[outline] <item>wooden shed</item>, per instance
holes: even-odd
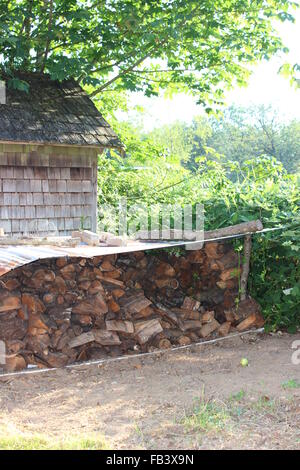
[[[60,235],[68,235],[74,230],[81,228],[96,230],[97,220],[97,157],[106,148],[121,148],[121,142],[84,91],[73,79],[61,82],[51,80],[49,76],[37,74],[27,74],[19,77],[30,85],[28,92],[5,87],[6,77],[2,76],[2,85],[0,105],[0,226],[8,235],[47,234],[54,232]]]

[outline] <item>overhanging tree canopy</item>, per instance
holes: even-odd
[[[162,88],[187,89],[198,97],[199,102],[211,106],[221,103],[224,89],[236,82],[241,84],[245,82],[249,74],[247,66],[256,61],[272,56],[277,52],[285,49],[274,27],[274,19],[293,21],[290,9],[297,4],[288,0],[51,0],[2,0],[0,4],[0,63],[2,70],[11,75],[10,85],[25,89],[27,84],[13,77],[16,70],[42,72],[48,72],[53,79],[75,78],[84,85],[93,85],[93,96],[108,89],[125,89],[133,91],[142,91],[149,96],[156,93]]]

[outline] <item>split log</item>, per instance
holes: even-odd
[[[72,310],[73,313],[80,314],[101,315],[107,313],[108,311],[107,303],[105,302],[104,298],[101,293],[99,293],[94,296],[80,302],[73,307]]]
[[[41,315],[31,313],[29,314],[28,323],[28,333],[29,335],[33,335],[37,333],[35,332],[34,334],[34,330],[42,330],[44,332],[48,332],[49,330],[49,328],[42,319]]]
[[[106,321],[106,327],[108,331],[115,331],[132,334],[133,332],[134,334],[134,326],[132,322],[130,321],[112,320],[110,321]]]
[[[198,310],[200,307],[200,303],[199,301],[187,296],[187,297],[184,298],[184,303],[183,301],[182,307],[183,309],[192,310]]]
[[[56,293],[64,295],[65,294],[67,290],[67,286],[65,280],[60,276],[56,276],[56,277],[52,285],[49,290],[53,293]],[[65,276],[70,279],[71,273],[69,272],[68,276],[65,271]]]
[[[94,281],[92,281],[88,290],[88,292],[90,295],[94,295],[98,293],[104,294],[104,290],[103,286],[100,281],[96,280]]]
[[[122,275],[122,274],[121,270],[117,269],[113,269],[115,270],[108,272],[104,272],[104,274],[103,274],[105,278],[114,279],[119,279]]]
[[[225,317],[227,322],[234,323],[237,321],[238,321],[238,317],[233,309],[229,310],[225,310],[224,313]]]
[[[4,368],[5,372],[12,372],[19,371],[25,368],[26,367],[26,363],[24,358],[23,357],[19,355],[14,355],[16,356],[8,357],[6,358],[6,362]]]
[[[172,346],[171,342],[168,339],[164,338],[160,340],[159,341],[157,345],[158,348],[161,349],[170,349]]]
[[[115,268],[109,260],[105,260],[105,258],[101,264],[100,269],[101,271],[110,272],[115,270]]]
[[[227,310],[232,309],[235,307],[237,298],[238,298],[238,293],[234,291],[228,289],[224,292],[223,299],[223,308]]]
[[[103,260],[103,256],[94,256],[91,260],[94,266],[99,266],[97,265],[101,264],[102,260]]]
[[[96,279],[103,281],[105,283],[111,284],[115,286],[121,287],[125,287],[125,286],[124,282],[119,280],[104,276],[104,275],[97,273],[96,275]]]
[[[221,271],[220,277],[221,281],[226,281],[235,278],[239,276],[241,272],[241,268],[230,268],[228,269],[227,269],[222,272]]]
[[[75,334],[71,335],[70,333],[71,333],[72,330],[70,330],[70,332],[66,332],[62,334],[60,333],[62,332],[54,332],[57,333],[55,337],[53,334],[52,339],[52,345],[51,343],[52,348],[57,349],[55,350],[61,351],[68,346],[69,341],[74,338],[75,338]]]
[[[200,329],[202,326],[202,322],[199,320],[188,320],[183,322],[183,331],[198,329]]]
[[[177,279],[171,278],[165,278],[161,279],[157,279],[154,281],[156,286],[159,288],[168,287],[169,287],[175,290],[179,287],[179,283]]]
[[[73,314],[72,317],[72,322],[76,324],[78,323],[80,326],[84,327],[88,327],[93,325],[93,320],[91,315],[83,314]]]
[[[91,282],[89,281],[83,281],[78,284],[78,288],[81,290],[88,291],[91,285]]]
[[[95,338],[93,332],[86,332],[88,333],[83,333],[80,335],[74,338],[68,342],[68,346],[71,348],[72,348],[84,345],[91,342],[95,341]]]
[[[190,251],[187,257],[186,261],[193,264],[202,264],[205,258],[205,253],[202,251],[204,250],[192,250],[194,251]],[[186,265],[186,262],[182,262],[180,268],[183,269],[190,269],[191,267],[190,265]]]
[[[54,294],[48,293],[50,294],[45,294],[43,297],[43,303],[46,304],[52,304],[55,302],[56,296]]]
[[[222,323],[218,330],[219,337],[220,336],[224,337],[227,336],[229,334],[231,327],[231,323],[229,321],[225,321],[227,322]]]
[[[42,358],[46,363],[48,367],[54,367],[56,368],[63,367],[69,363],[69,359],[68,355],[67,355],[62,352],[49,352],[45,357],[43,356]]]
[[[204,323],[208,323],[212,322],[215,318],[215,312],[213,311],[205,311],[201,316],[201,321]]]
[[[256,327],[259,328],[263,326],[264,325],[264,321],[263,317],[259,314],[253,313],[246,318],[240,323],[236,327],[239,332],[245,331],[250,328]]]
[[[260,315],[261,313],[261,309],[259,304],[252,298],[247,298],[249,299],[242,300],[238,303],[237,307],[235,310],[235,316],[237,320],[242,320],[254,313],[255,314]]]
[[[14,340],[7,340],[6,343],[6,348],[9,355],[12,354],[16,354],[20,353],[24,348],[25,350],[25,342],[20,340],[16,340],[12,339]]]
[[[155,306],[157,312],[163,316],[164,316],[169,320],[176,325],[181,329],[183,329],[183,324],[182,322],[174,312],[169,309],[165,307],[161,304],[160,303],[156,303]]]
[[[154,315],[155,311],[153,307],[149,305],[149,306],[146,307],[140,310],[138,313],[134,314],[134,319],[137,319],[146,318],[150,316]]]
[[[115,299],[119,299],[120,297],[124,296],[125,292],[123,289],[120,289],[116,288],[118,289],[113,289],[112,294]]]
[[[112,298],[109,300],[108,300],[107,304],[109,311],[114,312],[112,313],[116,313],[120,311],[120,305]]]
[[[201,250],[197,250],[190,252],[186,257],[182,256],[176,259],[174,266],[176,273],[178,273],[182,270],[189,270],[191,266],[190,267],[190,262],[193,263],[193,260],[190,261],[190,257],[191,255],[195,256],[195,253],[200,253],[201,261],[200,260],[201,264],[204,259],[204,256]]]
[[[212,259],[217,260],[217,259],[222,257],[223,256],[223,252],[222,248],[218,242],[208,242],[210,243],[205,243],[204,247],[204,251],[206,255],[209,259]]]
[[[46,283],[50,283],[54,281],[56,276],[54,272],[52,270],[48,269],[37,269],[39,270],[35,271],[31,279],[32,285],[36,288],[40,288]]]
[[[95,342],[100,344],[103,346],[112,346],[121,344],[121,342],[119,336],[113,331],[102,330],[98,330],[94,329],[93,331]]]
[[[175,277],[176,275],[175,269],[168,263],[164,262],[160,262],[156,268],[155,271],[155,276],[164,278],[165,277]]]
[[[62,276],[65,280],[72,280],[74,279],[76,274],[76,270],[74,264],[68,264],[60,270],[60,272]]]
[[[43,330],[42,329],[42,334],[36,334],[27,338],[26,347],[29,351],[30,350],[36,354],[41,355],[47,355],[49,351],[49,347],[51,343],[51,340],[49,335]]]
[[[190,269],[188,270],[183,270],[179,272],[178,278],[180,285],[181,288],[183,289],[187,289],[192,285],[193,281],[192,273]]]
[[[235,278],[229,279],[225,281],[217,281],[216,284],[219,288],[223,290],[230,289],[234,289],[237,287],[238,283],[238,279],[236,276]]]
[[[192,343],[191,339],[187,336],[183,336],[179,337],[177,341],[178,345],[182,346],[186,346],[191,344]]]
[[[21,309],[21,301],[19,297],[15,296],[8,296],[10,297],[5,297],[2,301],[0,305],[0,315],[2,312],[6,312],[19,309],[20,307]]]
[[[13,279],[10,279],[4,283],[3,284],[5,289],[9,290],[7,291],[12,291],[18,289],[20,287],[21,283],[15,278],[11,278]]]
[[[35,315],[39,315],[45,312],[46,308],[42,301],[39,299],[37,295],[33,295],[25,293],[24,293],[21,298],[22,302],[22,308],[26,307],[28,313],[31,314]]]
[[[19,318],[15,317],[10,319],[1,319],[1,315],[0,317],[0,339],[5,341],[6,340],[23,340],[27,332],[27,323]]]
[[[66,257],[61,257],[56,260],[56,265],[58,268],[62,268],[66,266],[68,263],[68,258]]]
[[[137,322],[135,325],[135,330],[137,338],[140,344],[142,345],[146,343],[154,336],[163,331],[163,329],[158,319],[153,319],[147,321]]]
[[[214,319],[211,322],[207,323],[204,325],[202,327],[199,331],[199,335],[203,338],[207,337],[208,336],[220,327],[220,325],[218,321]]]
[[[99,236],[100,240],[106,244],[108,246],[125,246],[127,245],[127,241],[126,238],[118,236],[117,236],[114,234],[107,232],[99,232]]]
[[[239,265],[238,264],[238,255],[235,251],[231,250],[217,260],[216,258],[216,263],[220,270],[223,271],[227,270],[229,268],[234,268]]]
[[[134,295],[130,297],[125,299],[123,298],[120,299],[120,302],[123,308],[124,308],[131,313],[138,313],[142,310],[151,305],[152,301],[148,299],[142,294],[138,295]]]
[[[193,341],[191,342],[198,342],[199,340],[199,335],[198,335],[193,331],[188,331],[188,333],[187,333],[189,338]]]
[[[172,310],[175,314],[180,316],[181,319],[186,320],[198,320],[198,322],[201,318],[201,315],[199,311],[195,310],[192,310],[184,308],[178,308],[174,307],[176,308],[172,308]]]
[[[79,231],[73,231],[72,234],[72,238],[79,238],[81,242],[82,242],[90,246],[99,246],[100,240],[100,239],[99,235],[93,232],[86,230],[83,230]]]

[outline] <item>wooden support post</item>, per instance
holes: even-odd
[[[245,300],[247,295],[247,284],[250,266],[251,246],[252,246],[251,235],[245,235],[244,242],[244,251],[243,256],[244,256],[242,269],[241,280],[241,300]]]

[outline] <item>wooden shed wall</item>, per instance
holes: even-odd
[[[78,147],[43,146],[8,144],[0,144],[0,228],[4,228],[5,233],[15,235],[31,233],[44,234],[52,232],[57,228],[59,235],[67,235],[76,229],[83,228],[96,230],[97,218],[97,155],[100,150]]]

